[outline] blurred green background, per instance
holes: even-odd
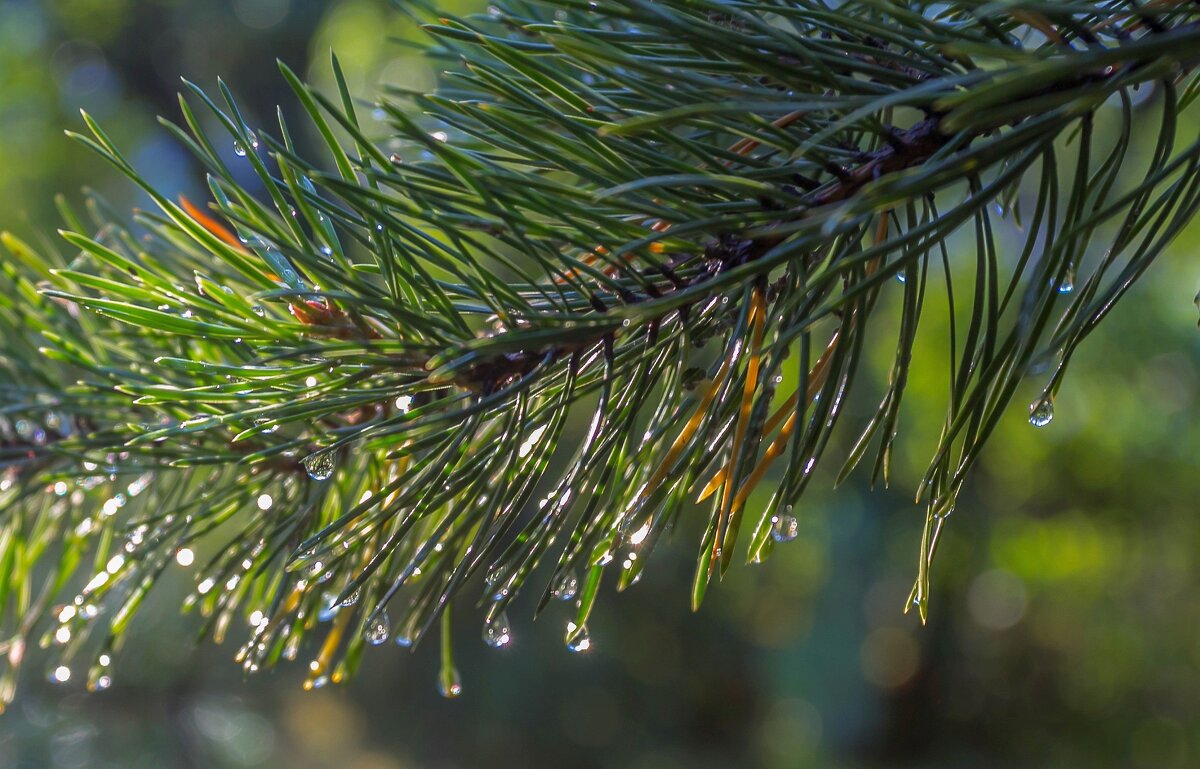
[[[531,623],[528,612],[512,612],[516,644],[497,652],[476,641],[479,619],[462,612],[458,643],[465,696],[448,702],[435,691],[436,649],[372,648],[358,679],[346,686],[302,693],[300,664],[243,681],[228,648],[193,645],[197,619],[178,615],[183,573],[148,608],[107,692],[90,696],[26,676],[18,701],[0,720],[0,769],[56,767],[327,767],[346,769],[543,766],[661,769],[717,767],[1188,767],[1200,765],[1200,347],[1193,296],[1200,285],[1200,226],[1192,226],[1083,349],[1059,397],[1055,421],[1039,431],[1028,424],[1023,402],[1015,403],[966,490],[939,553],[931,618],[926,628],[900,611],[914,575],[923,512],[910,500],[944,409],[943,318],[931,308],[922,323],[932,342],[910,385],[891,490],[868,490],[859,479],[833,493],[829,460],[801,510],[802,535],[762,566],[736,568],[696,615],[686,609],[695,532],[685,531],[658,553],[644,580],[626,594],[605,594],[592,626],[593,650],[571,655],[561,645],[561,615]],[[379,0],[0,0],[0,226],[28,237],[54,231],[53,194],[91,185],[121,208],[143,204],[129,184],[62,134],[80,127],[79,107],[94,113],[147,177],[165,191],[198,194],[204,179],[155,122],[155,115],[176,116],[180,75],[209,88],[220,75],[235,88],[253,123],[270,124],[276,103],[302,123],[274,62],[279,57],[317,83],[329,82],[329,48],[337,50],[355,91],[369,97],[384,83],[431,87],[437,78],[427,63],[388,36],[418,40],[420,35]],[[873,377],[884,377],[895,343],[880,335]],[[847,412],[844,425],[867,420],[873,405],[865,394]],[[1020,397],[1033,398],[1039,384],[1032,379]]]

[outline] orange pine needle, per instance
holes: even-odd
[[[750,494],[762,479],[773,462],[785,451],[786,443],[795,427],[797,412],[793,411],[757,465],[739,489],[733,503],[733,510],[740,511],[744,506]],[[840,338],[835,334],[822,356],[814,366],[806,396],[806,402],[810,402],[815,398],[827,379],[829,362]]]
[[[744,138],[729,146],[728,151],[744,156],[748,154],[759,147],[761,143],[758,139]],[[772,121],[771,125],[776,128],[785,128],[803,117],[807,114],[806,111],[794,111]],[[727,167],[731,165],[733,161],[725,161]]]
[[[757,388],[761,356],[760,350],[764,332],[766,309],[765,291],[757,285],[752,292],[750,312],[751,337],[749,358],[741,405],[735,426],[734,438],[725,471],[725,478],[732,478],[741,452],[754,402],[754,394]],[[732,529],[735,514],[730,507],[733,489],[731,483],[727,483],[723,495],[710,564],[710,570],[719,557],[722,545],[722,529],[725,522],[726,511],[729,511],[728,525]]]
[[[662,482],[687,444],[697,431],[712,402],[719,391],[730,369],[733,358],[732,352],[725,359],[689,421],[668,450],[649,480],[640,489],[635,499],[633,507],[636,507],[649,498]]]
[[[215,219],[193,204],[185,196],[179,195],[179,201],[181,206],[187,214],[208,231],[236,250],[244,254],[249,253],[243,244],[225,227]]]
[[[826,349],[810,371],[809,376],[810,382],[807,394],[807,401],[811,401],[819,389],[824,386],[828,363],[839,337],[835,333]],[[763,435],[766,436],[771,434],[787,414],[791,414],[797,404],[800,394],[798,389],[770,415],[764,426]],[[702,502],[718,490],[726,479],[726,468],[721,468],[710,479],[697,499],[697,503]]]
[[[304,690],[310,690],[315,687],[317,678],[321,676],[328,668],[333,656],[340,644],[346,628],[353,617],[354,611],[340,611],[335,618],[332,626],[316,658],[310,665],[309,674],[303,684]]]
[[[1065,45],[1065,42],[1055,27],[1046,18],[1037,12],[1015,9],[1009,11],[1009,15],[1019,22],[1039,31],[1049,40],[1058,45]]]

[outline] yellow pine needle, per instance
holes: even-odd
[[[750,314],[751,337],[749,358],[741,405],[736,421],[732,447],[725,470],[725,478],[732,478],[740,456],[754,402],[754,394],[757,388],[761,356],[760,350],[764,332],[766,309],[765,291],[757,285],[752,292]],[[722,525],[725,519],[726,511],[730,511],[729,526],[733,525],[733,513],[730,507],[732,500],[732,483],[727,483],[723,494],[710,567],[715,563],[722,545]]]
[[[787,414],[793,410],[798,400],[799,390],[797,389],[768,419],[764,427],[763,435],[771,434]],[[701,503],[722,487],[726,475],[727,468],[722,467],[712,476],[698,497],[696,502]]]
[[[817,390],[824,385],[824,370],[835,346],[838,337],[836,333],[820,358],[810,371],[810,386],[807,400],[811,401]],[[769,416],[764,426],[763,435],[770,435],[783,420],[785,416],[791,413],[797,404],[799,397],[798,389]],[[721,468],[710,479],[697,499],[697,503],[702,502],[720,488],[726,476],[726,468]]]
[[[785,451],[787,440],[795,429],[797,412],[793,410],[791,414],[756,466],[739,489],[733,503],[733,511],[741,511],[750,494],[765,475],[771,464]],[[829,362],[839,342],[839,337],[836,333],[831,339],[826,349],[810,373],[809,386],[806,393],[806,404],[815,398],[827,379]]]
[[[309,674],[303,684],[304,690],[310,690],[314,688],[316,679],[322,675],[328,669],[331,659],[339,647],[346,628],[349,624],[355,613],[350,610],[338,613],[317,657],[310,665]]]
[[[641,504],[656,490],[668,473],[680,454],[696,432],[716,395],[721,388],[730,368],[736,352],[736,347],[725,359],[690,419],[665,455],[654,473],[637,494],[631,509]]]

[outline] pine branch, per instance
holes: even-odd
[[[1049,374],[1030,421],[1045,425],[1073,352],[1200,207],[1200,141],[1177,136],[1178,116],[1196,97],[1200,7],[1192,2],[1039,4],[758,2],[602,0],[598,2],[518,2],[485,15],[446,19],[422,4],[406,4],[434,37],[429,53],[454,64],[438,94],[393,93],[381,102],[392,136],[371,137],[333,59],[338,94],[327,99],[281,67],[311,123],[314,150],[280,117],[277,131],[249,126],[224,82],[218,101],[188,82],[179,124],[163,123],[207,170],[212,203],[177,202],[145,181],[91,118],[79,140],[142,186],[158,208],[127,221],[94,198],[82,215],[63,202],[63,243],[29,244],[5,234],[0,439],[0,649],[8,654],[0,701],[10,699],[26,643],[38,636],[60,651],[52,675],[63,680],[83,659],[89,685],[101,689],[140,603],[172,562],[193,569],[197,586],[188,600],[218,642],[244,617],[252,628],[237,657],[249,671],[311,653],[308,687],[350,676],[367,644],[415,644],[442,622],[442,692],[461,692],[447,630],[450,607],[483,584],[484,642],[501,647],[513,639],[508,606],[535,579],[540,613],[554,597],[574,603],[567,648],[583,652],[602,579],[615,571],[618,590],[636,583],[660,539],[688,520],[703,523],[691,601],[696,606],[739,551],[756,563],[797,535],[797,508],[858,384],[869,333],[895,332],[898,347],[878,409],[846,453],[840,482],[874,449],[871,479],[885,483],[927,295],[945,292],[951,337],[945,423],[918,496],[926,518],[911,602],[925,618],[936,544],[969,471],[1027,373]],[[257,175],[261,195],[236,180],[223,145]],[[1002,254],[998,227],[1018,235],[1019,253]],[[1133,91],[1154,87],[1155,106],[1134,106]],[[1151,151],[1136,150],[1156,115]],[[590,419],[577,445],[571,419]]]

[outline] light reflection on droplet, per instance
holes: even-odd
[[[1030,424],[1036,427],[1043,427],[1049,424],[1053,420],[1054,414],[1053,402],[1051,398],[1047,397],[1043,397],[1031,405],[1029,420]]]
[[[568,572],[562,575],[562,576],[552,592],[554,597],[564,601],[569,601],[575,598],[578,592],[578,579],[573,572]]]
[[[334,457],[332,451],[321,451],[305,458],[302,462],[310,478],[317,481],[325,481],[333,475],[335,467]]]
[[[495,648],[502,648],[511,643],[512,638],[510,625],[507,616],[503,611],[486,621],[483,631],[483,640],[489,646]]]
[[[379,616],[372,620],[365,630],[363,635],[365,640],[372,645],[380,645],[386,642],[390,635],[390,620],[386,612],[381,612]]]
[[[795,516],[786,513],[780,515],[772,516],[771,536],[776,542],[783,543],[789,542],[795,539],[798,535],[798,521]]]

